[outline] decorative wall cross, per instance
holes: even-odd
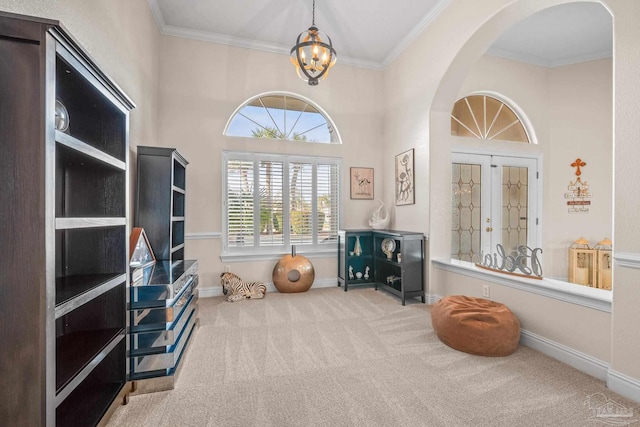
[[[586,163],[579,158],[577,158],[576,161],[571,164],[571,167],[576,167],[577,169],[575,173],[576,176],[580,176],[581,175],[581,171],[580,168],[586,166]]]

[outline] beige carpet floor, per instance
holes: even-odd
[[[602,382],[522,345],[512,356],[500,358],[477,357],[456,351],[441,343],[432,331],[428,306],[412,299],[404,308],[397,298],[383,291],[361,288],[345,291],[337,287],[312,290],[299,294],[268,293],[265,299],[228,303],[221,297],[200,299],[200,327],[188,352],[174,390],[133,396],[128,405],[119,407],[110,420],[108,427],[133,426],[544,426],[583,426],[640,424],[640,406],[608,390]],[[631,417],[594,417],[606,407],[626,409]]]

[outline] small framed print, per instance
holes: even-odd
[[[374,168],[351,167],[350,170],[350,198],[355,199],[370,200],[374,198]]]
[[[415,204],[414,170],[414,149],[411,149],[397,155],[395,159],[395,186],[396,206]]]

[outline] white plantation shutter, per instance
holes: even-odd
[[[318,222],[317,227],[319,244],[335,242],[339,226],[338,222],[339,214],[339,167],[335,164],[319,164],[317,170],[317,189],[316,193],[317,201],[317,213]]]
[[[290,207],[290,228],[291,230],[290,241],[292,245],[304,245],[313,243],[313,214],[314,210],[313,205],[314,198],[313,183],[313,164],[305,163],[291,162],[289,165],[289,177],[290,183],[289,187]]]
[[[266,160],[259,162],[260,208],[260,246],[284,246],[283,222],[285,218],[283,216],[283,175],[284,171],[282,162],[277,162]]]
[[[254,196],[253,192],[254,182],[254,162],[244,160],[229,160],[226,167],[227,173],[227,187],[226,191],[227,205],[227,242],[229,247],[249,247],[254,245],[254,217],[253,213],[254,209]]]
[[[223,215],[225,234],[224,254],[263,254],[288,252],[291,245],[301,246],[306,251],[319,250],[328,243],[336,244],[339,218],[340,159],[252,153],[242,153],[224,152],[223,165],[227,173],[224,182],[225,208]]]

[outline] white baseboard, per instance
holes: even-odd
[[[607,388],[627,398],[636,402],[640,402],[640,381],[618,372],[611,369],[609,364],[593,357],[533,333],[525,330],[521,330],[521,334],[520,343],[536,350],[596,378],[606,382]]]
[[[222,296],[223,294],[221,286],[203,287],[198,286],[199,298],[215,297]],[[315,280],[313,284],[311,289],[323,288],[332,287],[337,287],[337,279],[325,279],[321,280]],[[278,292],[273,283],[271,282],[265,283],[267,288],[267,292]]]
[[[617,393],[629,399],[640,402],[640,381],[613,370],[609,369],[606,381],[608,388]]]
[[[426,301],[428,305],[432,305],[434,304],[441,299],[442,299],[442,296],[436,295],[427,294],[426,297]]]
[[[554,341],[548,339],[529,331],[521,330],[520,344],[534,349],[538,351],[603,381],[607,381],[608,374],[610,370],[608,364],[598,359]]]

